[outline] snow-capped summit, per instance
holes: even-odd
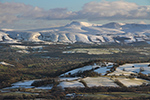
[[[110,22],[112,23],[105,24],[101,27],[111,28],[120,29],[121,27],[121,25],[120,24],[115,22]]]
[[[71,23],[66,25],[67,27],[72,26],[83,26],[88,27],[93,25],[90,23],[84,22],[75,21],[71,22]]]
[[[38,42],[49,43],[85,43],[92,44],[115,43],[121,43],[125,44],[130,43],[141,42],[150,43],[150,25],[148,24],[128,24],[122,24],[114,22],[103,25],[96,24],[92,24],[85,22],[74,21],[69,24],[65,25],[66,26],[48,28],[42,29],[38,29],[27,31],[22,31],[2,29],[0,31],[0,42],[5,43],[12,43],[28,42],[35,42],[40,43]]]

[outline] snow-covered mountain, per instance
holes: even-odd
[[[98,43],[96,44],[111,43],[123,43],[127,44],[128,43],[141,42],[145,42],[150,43],[150,24],[124,24],[113,22],[103,25],[95,24],[91,24],[86,22],[82,22],[74,21],[73,22],[64,26],[58,27],[48,28],[42,29],[38,29],[22,31],[18,31],[7,29],[1,29],[0,32],[0,42],[5,43],[19,43],[23,42],[50,43],[84,43],[93,44]]]

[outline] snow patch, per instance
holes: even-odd
[[[77,81],[73,81],[71,82],[62,82],[57,86],[61,86],[62,88],[66,88],[69,87],[67,88],[76,87],[83,87],[85,86],[81,83]]]
[[[0,62],[0,64],[10,66],[14,66],[14,65],[4,62]]]
[[[113,82],[114,81],[107,77],[88,77],[84,79],[83,79],[86,83],[88,87],[100,86],[111,87],[120,87],[118,85]]]

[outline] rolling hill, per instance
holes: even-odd
[[[150,24],[146,24],[126,23],[124,24],[113,22],[107,24],[101,25],[97,24],[93,24],[85,22],[72,21],[71,23],[64,26],[58,27],[54,27],[42,29],[35,29],[23,31],[20,31],[8,29],[1,29],[0,32],[0,42],[3,43],[18,43],[25,42],[44,43],[72,43],[70,44],[77,43],[98,44],[117,43],[122,44],[135,43],[139,42],[150,43]]]

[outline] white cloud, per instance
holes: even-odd
[[[58,20],[67,19],[71,16],[76,14],[72,12],[67,10],[66,8],[58,8],[47,10],[49,11],[40,8],[38,7],[34,7],[30,5],[26,5],[22,3],[0,3],[0,23],[8,23],[21,19],[44,19],[51,20],[55,19]]]
[[[42,16],[38,18],[44,19],[42,18],[50,20],[56,20],[54,19],[58,20],[67,19],[71,16],[75,15],[76,14],[72,12],[67,10],[67,8],[54,8],[56,9],[51,9],[47,11],[45,11],[41,14]]]
[[[137,4],[133,3],[132,3],[121,1],[109,2],[106,1],[102,2],[91,2],[84,5],[82,10],[80,12],[79,10],[79,14],[84,18],[87,18],[89,20],[94,20],[107,19],[111,20],[112,18],[112,20],[117,19],[115,20],[120,19],[150,19],[149,17],[150,13],[150,6],[138,6]]]
[[[66,8],[58,8],[47,10],[42,9],[37,7],[34,7],[30,5],[26,5],[22,3],[0,3],[0,23],[10,23],[18,20],[29,19],[36,19],[55,20],[65,20],[63,19],[69,20],[82,19],[86,19],[90,21],[105,19],[107,20],[130,19],[150,19],[150,6],[140,6],[134,3],[132,3],[121,1],[107,2],[109,1],[104,1],[102,2],[91,2],[87,3],[83,6],[82,10],[74,12],[66,10],[68,9]]]
[[[0,23],[10,23],[19,19],[18,16],[31,11],[33,8],[32,6],[27,5],[20,3],[0,3]]]

